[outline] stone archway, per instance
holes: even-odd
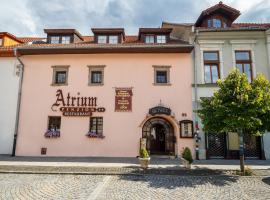
[[[174,129],[171,123],[167,120],[161,117],[153,117],[155,118],[151,118],[144,123],[142,130],[142,137],[147,139],[146,140],[146,147],[150,154],[164,155],[168,155],[170,153],[175,153],[175,145],[176,139],[174,135]]]

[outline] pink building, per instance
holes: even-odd
[[[141,28],[137,36],[126,36],[123,29],[92,29],[94,36],[83,37],[75,29],[46,29],[47,37],[47,43],[34,44],[18,48],[18,54],[24,66],[20,115],[16,152],[16,156],[93,156],[116,157],[138,157],[141,138],[146,138],[146,146],[151,154],[172,154],[179,155],[184,147],[188,147],[194,150],[192,115],[192,62],[191,53],[193,46],[182,40],[170,38],[171,29],[165,28]]]

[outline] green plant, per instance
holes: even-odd
[[[144,148],[143,147],[140,151],[140,158],[149,158],[149,155],[146,149]]]
[[[183,158],[189,162],[190,165],[193,161],[192,154],[191,155],[191,150],[187,147],[185,147],[182,153],[182,158]]]

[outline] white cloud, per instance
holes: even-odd
[[[0,13],[0,31],[7,31],[19,36],[26,35],[43,35],[43,28],[76,28],[83,34],[90,35],[90,27],[124,27],[127,33],[137,34],[139,27],[155,27],[160,26],[162,21],[183,22],[194,22],[203,10],[219,2],[215,0],[198,0],[194,1],[186,0],[45,0],[41,1],[33,0],[1,0]],[[255,21],[262,22],[270,21],[270,0],[224,0],[223,2],[241,11],[242,14],[237,21]]]

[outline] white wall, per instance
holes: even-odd
[[[4,57],[0,57],[0,114],[1,112],[0,119],[0,154],[11,154],[12,152],[13,139],[15,124],[16,113],[18,88],[19,78],[16,74],[16,59],[12,57],[13,58]]]

